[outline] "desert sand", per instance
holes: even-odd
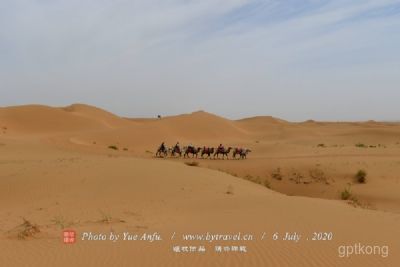
[[[0,266],[364,266],[400,266],[400,123],[378,122],[310,122],[294,123],[271,117],[257,117],[238,120],[230,120],[202,111],[159,119],[122,118],[104,110],[82,104],[62,108],[35,105],[0,108]],[[192,143],[196,146],[217,146],[221,143],[228,147],[244,147],[253,150],[246,160],[227,160],[168,158],[154,158],[155,151],[163,140],[171,147],[178,141],[183,145]],[[163,241],[99,241],[79,240],[83,233],[102,233],[159,234]],[[254,235],[254,239],[247,241],[184,241],[182,237],[186,234],[207,232],[215,234],[241,233]],[[356,245],[388,246],[390,255],[354,255],[340,258],[339,247]],[[65,229],[73,229],[79,234],[76,244],[63,244],[62,234]],[[206,253],[179,253],[173,250],[178,246],[204,246]],[[246,247],[247,252],[215,252],[216,245]],[[333,233],[331,241],[312,241],[313,232]],[[301,235],[301,240],[297,242],[281,239],[287,232]],[[367,173],[365,184],[356,182],[355,175],[361,169]],[[341,194],[346,189],[351,193],[347,200],[342,200]],[[197,168],[183,163],[197,161]],[[275,233],[279,234],[278,240],[272,240]]]

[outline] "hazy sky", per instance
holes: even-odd
[[[201,109],[230,118],[237,118],[256,115],[270,115],[294,121],[310,119],[327,120],[400,120],[400,0],[171,0],[0,0],[0,106],[34,103],[61,106],[77,102],[95,105],[123,116],[149,116],[185,113]]]

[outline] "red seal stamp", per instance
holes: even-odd
[[[76,242],[76,238],[77,236],[76,231],[72,230],[64,230],[63,233],[63,243],[66,244],[74,244]]]

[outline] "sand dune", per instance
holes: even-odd
[[[74,105],[62,108],[32,105],[28,106],[0,108],[0,266],[270,266],[397,266],[400,262],[398,237],[400,233],[400,181],[397,175],[400,170],[400,124],[367,122],[361,123],[292,123],[269,117],[258,117],[234,121],[204,112],[200,112],[157,119],[124,119],[103,110],[85,105]],[[155,159],[152,153],[162,140],[171,145],[177,142],[210,145],[242,146],[253,149],[247,160],[197,160],[199,167],[186,166],[183,159]],[[73,245],[63,245],[60,236],[63,228],[74,229],[80,235],[86,232],[123,233],[160,233],[164,241],[154,243],[91,241],[79,241]],[[183,233],[252,233],[256,239],[246,242],[216,242],[182,241]],[[357,243],[390,247],[390,257],[360,255],[344,258],[339,257],[338,247]],[[171,249],[178,245],[205,245],[208,253],[179,255]],[[215,253],[215,245],[245,245],[249,251],[243,254],[235,252]],[[276,233],[297,232],[303,237],[298,243],[283,240],[273,241],[272,236]],[[313,232],[333,232],[333,241],[311,241]],[[359,169],[367,170],[367,184],[358,184],[353,177]],[[340,199],[340,192],[349,187],[354,198],[344,201]],[[119,150],[110,149],[109,145],[115,145]],[[171,240],[174,231],[178,236]],[[23,224],[23,218],[31,224]],[[261,238],[265,231],[267,239]],[[21,241],[21,234],[27,237]]]
[[[159,121],[160,127],[166,127],[172,135],[181,137],[185,139],[199,140],[203,139],[220,140],[222,136],[225,139],[239,139],[245,137],[245,131],[241,128],[233,121],[202,111],[198,111],[190,114],[181,115],[177,116],[167,117]]]
[[[91,106],[83,104],[73,104],[73,105],[63,108],[66,111],[74,114],[75,115],[85,117],[89,119],[91,119],[95,121],[101,122],[106,126],[110,128],[112,128],[125,127],[129,125],[126,119],[121,118],[111,113],[96,107]]]
[[[242,127],[248,130],[253,131],[263,131],[271,129],[271,127],[278,126],[286,126],[290,124],[287,121],[279,119],[269,116],[256,116],[258,117],[244,118],[246,119],[237,120],[236,123]]]
[[[82,105],[74,105],[64,108],[56,108],[39,105],[28,105],[24,106],[3,108],[0,109],[0,121],[8,128],[10,132],[23,134],[42,133],[67,132],[93,130],[99,130],[120,127],[126,125],[125,120],[109,113],[93,107]]]

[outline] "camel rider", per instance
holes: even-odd
[[[165,143],[166,142],[162,142],[162,144],[160,146],[160,151],[165,151],[166,150]]]
[[[221,143],[218,147],[217,151],[222,151],[224,148],[222,144]]]
[[[189,149],[194,149],[194,147],[191,142],[188,146]]]
[[[179,142],[177,142],[174,148],[175,151],[180,151],[180,149]]]

